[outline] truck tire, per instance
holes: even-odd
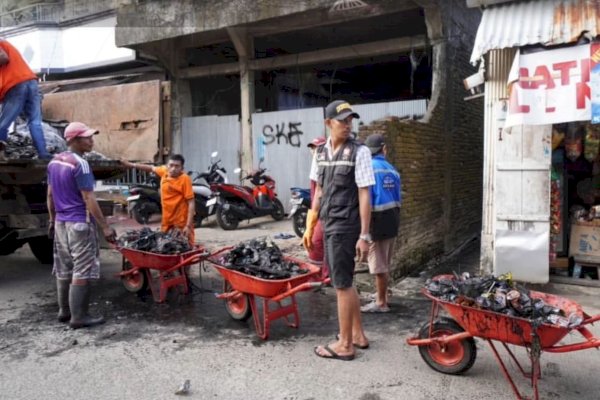
[[[41,264],[53,264],[53,240],[46,237],[37,237],[28,239],[29,246],[33,254],[38,260]]]

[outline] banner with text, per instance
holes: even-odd
[[[505,126],[526,125],[538,125],[591,120],[590,59],[590,44],[539,52],[525,55],[517,53],[509,75],[509,103]]]

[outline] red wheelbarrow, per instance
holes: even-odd
[[[203,247],[197,246],[194,249],[180,254],[162,254],[154,253],[123,247],[116,247],[123,257],[123,271],[117,275],[121,277],[124,287],[131,292],[139,292],[149,286],[152,294],[155,301],[160,303],[165,301],[168,289],[172,287],[179,287],[182,293],[187,294],[189,291],[189,280],[187,272],[187,267],[195,263],[200,262],[205,259],[208,254]]]
[[[544,323],[534,327],[531,320],[467,306],[443,300],[432,295],[424,288],[422,293],[433,301],[430,319],[420,330],[418,336],[407,339],[407,344],[419,346],[420,357],[434,370],[448,374],[462,374],[473,366],[476,358],[475,336],[487,341],[505,377],[508,381],[517,399],[526,399],[519,391],[492,341],[495,340],[501,343],[522,374],[531,381],[534,399],[538,400],[538,381],[541,377],[540,360],[541,352],[562,353],[600,347],[600,338],[596,338],[585,326],[600,320],[600,315],[591,316],[583,312],[580,305],[568,299],[540,292],[530,291],[530,297],[542,299],[546,304],[559,308],[567,315],[574,313],[584,319],[580,325],[570,328]],[[532,367],[526,372],[506,344],[511,344],[526,347]],[[573,344],[557,345],[560,340],[573,331],[577,331],[586,339]],[[441,306],[452,318],[437,318]],[[453,279],[454,275],[441,275],[432,279]]]
[[[284,256],[285,261],[292,261],[300,265],[300,268],[308,270],[307,273],[289,278],[272,280],[260,278],[229,269],[222,265],[220,260],[225,253],[234,247],[226,247],[210,255],[207,259],[223,277],[223,293],[216,296],[220,299],[224,299],[227,312],[234,320],[246,321],[252,314],[257,335],[264,340],[268,338],[271,322],[281,318],[285,318],[287,325],[294,328],[299,326],[300,321],[295,294],[304,291],[317,288],[329,282],[329,278],[321,280],[320,275],[320,268],[314,265],[289,256]],[[256,296],[263,298],[262,312],[259,316],[259,310],[256,303]],[[290,301],[288,305],[283,305],[282,302],[288,297]],[[288,317],[293,314],[293,321]],[[276,305],[273,310],[270,305]]]

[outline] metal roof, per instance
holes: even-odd
[[[600,0],[535,0],[494,6],[485,9],[478,30],[470,62],[475,63],[490,50],[522,46],[539,43],[545,45],[552,45],[575,42],[583,32],[588,32],[593,38],[600,33]]]

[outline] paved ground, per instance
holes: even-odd
[[[174,392],[186,378],[191,381],[190,399],[358,399],[363,400],[394,399],[508,399],[513,398],[487,345],[477,340],[478,355],[474,367],[462,376],[443,375],[430,369],[420,357],[417,348],[406,345],[406,339],[417,332],[426,320],[430,304],[418,292],[427,277],[441,272],[476,269],[479,243],[473,242],[452,259],[433,264],[414,277],[405,279],[393,286],[392,313],[365,316],[364,321],[371,343],[371,349],[358,351],[356,360],[349,362],[325,360],[313,355],[313,347],[333,340],[337,327],[334,290],[328,288],[320,292],[306,292],[298,296],[301,321],[300,329],[291,329],[279,321],[274,324],[268,341],[257,339],[251,321],[242,323],[230,319],[221,302],[212,294],[221,290],[222,281],[212,268],[202,269],[202,281],[194,267],[194,282],[204,290],[186,298],[173,292],[165,304],[156,304],[151,299],[127,292],[114,275],[120,270],[120,254],[111,250],[102,250],[103,277],[96,288],[94,309],[102,312],[109,319],[106,325],[92,329],[74,331],[55,321],[55,291],[49,267],[38,264],[26,247],[0,261],[0,397],[8,399],[59,399],[72,398],[103,399],[175,399]],[[561,355],[544,354],[542,358],[544,373],[540,386],[540,399],[597,399],[600,386],[596,372],[600,364],[595,350]],[[211,248],[259,236],[293,232],[289,220],[275,223],[266,218],[242,225],[238,231],[224,232],[213,223],[197,230],[196,237]],[[589,313],[600,313],[599,289],[550,284],[542,289],[579,301]],[[288,252],[302,253],[298,238],[275,241]],[[136,224],[116,217],[112,221],[121,231]],[[371,280],[366,274],[357,276],[364,286]],[[527,392],[527,381],[521,378],[516,381]],[[514,348],[523,361],[526,354],[521,348]]]

